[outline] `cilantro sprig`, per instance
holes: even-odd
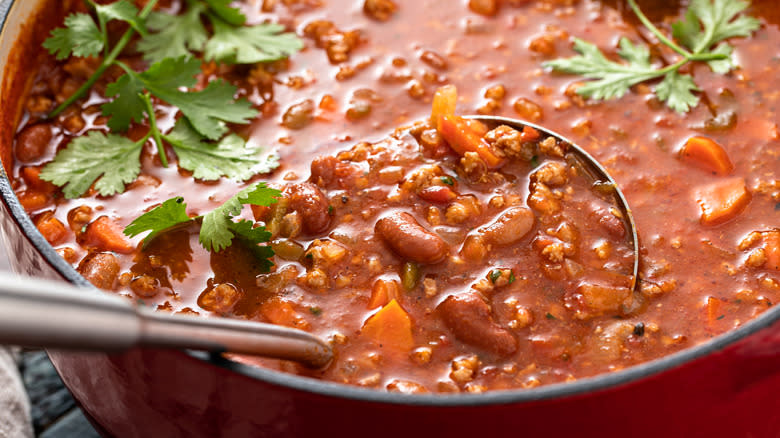
[[[259,114],[246,99],[235,99],[237,88],[222,80],[211,81],[205,88],[196,91],[197,77],[201,70],[200,54],[206,60],[229,64],[266,62],[286,57],[303,47],[301,41],[293,33],[283,33],[283,27],[276,24],[245,25],[246,17],[227,0],[186,0],[187,9],[181,16],[152,11],[158,0],[150,0],[140,12],[129,0],[119,0],[105,6],[87,0],[94,14],[76,13],[65,18],[65,28],[55,29],[43,45],[57,58],[102,56],[102,61],[94,73],[78,90],[55,109],[49,116],[54,117],[86,94],[109,67],[118,66],[126,73],[106,87],[106,97],[111,99],[102,105],[102,115],[110,117],[107,123],[110,133],[93,132],[75,139],[41,170],[41,178],[62,187],[66,198],[81,197],[92,185],[100,195],[108,196],[123,192],[126,184],[133,181],[140,172],[140,151],[153,138],[162,166],[168,166],[165,144],[169,145],[178,158],[179,167],[193,172],[195,179],[213,180],[222,177],[245,180],[258,173],[268,172],[278,166],[278,156],[262,153],[260,148],[248,146],[242,138],[229,132],[227,123],[246,124]],[[146,71],[137,72],[118,59],[137,33],[141,38],[137,46],[151,64]],[[158,125],[153,99],[174,107],[181,115],[173,128],[165,132]],[[132,141],[121,135],[132,123],[148,121],[149,131],[140,141]],[[129,24],[128,29],[112,47],[107,33],[107,22],[118,20]],[[203,20],[209,20],[211,33],[206,30]]]
[[[733,47],[724,41],[734,37],[748,37],[761,26],[759,20],[742,14],[749,6],[749,2],[744,0],[692,0],[683,20],[672,24],[672,40],[657,28],[641,11],[634,0],[628,0],[629,5],[640,21],[660,42],[678,54],[680,59],[669,65],[660,68],[652,65],[649,50],[645,45],[635,45],[626,37],[620,38],[618,55],[625,62],[616,62],[608,59],[594,44],[575,38],[574,48],[580,55],[566,59],[558,59],[544,63],[544,67],[563,72],[580,75],[591,80],[577,89],[577,94],[597,100],[605,100],[623,97],[631,86],[650,80],[662,79],[655,87],[656,96],[670,108],[681,113],[687,112],[698,104],[699,98],[693,93],[701,91],[690,74],[679,73],[680,68],[691,62],[706,62],[714,73],[725,74],[737,67],[732,57]]]
[[[156,237],[167,230],[194,222],[200,222],[199,242],[208,251],[220,252],[236,241],[248,249],[262,264],[263,268],[267,270],[274,264],[269,260],[274,254],[270,246],[258,245],[269,241],[271,234],[262,226],[255,227],[252,221],[246,220],[233,221],[239,215],[245,205],[269,206],[277,201],[281,195],[280,191],[269,187],[263,182],[250,185],[226,201],[218,207],[203,215],[191,217],[186,213],[187,205],[182,197],[176,197],[166,200],[160,205],[137,218],[124,229],[124,234],[132,238],[145,232],[151,232],[142,240],[145,247]]]

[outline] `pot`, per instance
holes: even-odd
[[[137,349],[118,354],[47,352],[65,383],[96,428],[105,436],[139,437],[162,436],[212,437],[217,436],[406,436],[413,435],[466,436],[518,432],[524,435],[565,436],[678,437],[703,436],[756,437],[778,436],[780,422],[780,306],[776,306],[737,329],[682,352],[624,370],[564,384],[556,384],[532,389],[445,396],[386,393],[331,383],[245,366],[222,358],[185,351]],[[43,0],[17,0],[0,3],[0,58],[5,66],[0,88],[0,150],[5,166],[11,165],[13,133],[21,112],[21,94],[35,58],[13,48],[38,43],[45,37],[46,21],[59,14],[57,3]],[[0,178],[0,229],[16,273],[86,285],[87,281],[55,253],[25,213],[13,191],[5,171]]]

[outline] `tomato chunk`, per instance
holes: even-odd
[[[701,209],[701,216],[700,220],[703,225],[718,225],[726,222],[734,218],[742,212],[750,202],[752,197],[745,185],[745,179],[738,177],[724,180],[699,189],[696,194],[696,199]]]
[[[700,136],[695,136],[688,139],[683,147],[680,151],[680,156],[683,161],[690,164],[719,176],[724,176],[728,175],[733,171],[734,167],[727,153],[722,147],[712,140],[708,138]]]
[[[383,347],[390,351],[400,353],[408,353],[412,348],[414,344],[412,333],[411,319],[407,313],[398,303],[394,298],[391,301],[364,323],[361,333],[364,336],[372,339]]]
[[[274,297],[265,301],[260,308],[260,314],[273,324],[304,330],[308,330],[311,328],[309,323],[293,306],[290,302],[283,300],[278,297]]]
[[[368,309],[375,309],[386,305],[391,300],[398,296],[398,283],[393,280],[378,279],[374,284],[372,290],[372,294],[368,304]]]
[[[500,168],[505,162],[504,158],[500,157],[493,151],[485,140],[475,132],[463,118],[450,115],[439,118],[439,132],[454,151],[463,156],[467,152],[476,152],[489,168],[493,169]]]

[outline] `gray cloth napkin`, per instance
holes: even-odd
[[[0,438],[30,438],[34,436],[31,422],[30,405],[22,382],[19,373],[16,360],[16,352],[14,348],[0,346]]]

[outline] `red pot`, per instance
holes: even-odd
[[[688,350],[632,368],[570,383],[545,386],[533,389],[476,394],[411,396],[356,388],[244,366],[221,358],[181,351],[132,350],[119,355],[48,352],[61,377],[96,427],[106,436],[140,437],[175,436],[199,437],[230,436],[458,436],[518,434],[524,436],[675,437],[707,436],[728,437],[780,437],[780,306],[776,306],[740,328]],[[86,286],[86,281],[51,248],[22,209],[4,172],[0,180],[2,234],[11,254],[13,269],[20,274],[63,280]],[[0,40],[0,56],[6,66],[2,82],[0,114],[0,154],[8,164],[23,77],[16,72],[29,70],[31,60],[10,49],[18,38],[33,39],[42,37],[33,26],[24,27],[45,0],[2,2],[0,9],[3,31]]]

